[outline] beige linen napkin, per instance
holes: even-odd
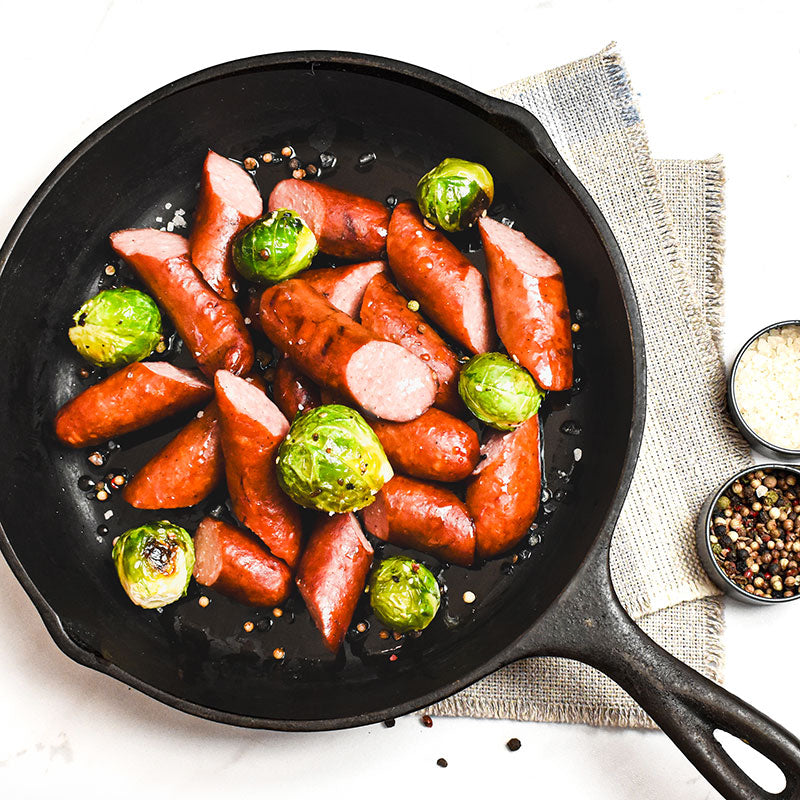
[[[645,332],[648,376],[647,417],[640,457],[612,544],[611,573],[622,602],[647,633],[681,659],[714,680],[722,679],[722,604],[697,559],[693,538],[694,519],[705,496],[735,471],[750,463],[749,449],[728,420],[724,407],[724,368],[720,352],[723,236],[723,168],[720,158],[703,161],[653,161],[626,69],[614,44],[596,55],[504,87],[495,93],[532,111],[545,126],[562,156],[594,198],[612,228],[624,254],[636,290]],[[432,707],[432,714],[570,722],[633,727],[653,727],[651,720],[621,689],[592,668],[565,659],[539,658],[516,663]]]

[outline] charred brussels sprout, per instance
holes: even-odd
[[[410,557],[397,556],[382,560],[372,571],[368,582],[370,602],[373,612],[379,621],[391,629],[400,633],[423,630],[432,620],[440,607],[440,591],[437,581],[429,569]]]
[[[492,176],[485,167],[477,163],[455,158],[446,158],[436,167],[421,178],[417,185],[416,198],[422,215],[430,222],[448,232],[463,230],[472,225],[491,204],[494,196],[494,188]]]
[[[194,567],[195,557],[193,542],[187,531],[167,521],[159,521],[128,530],[117,539],[113,547],[112,556],[121,584],[130,598],[135,604],[148,609],[158,608],[174,602],[185,594]]]
[[[145,358],[151,354],[161,338],[161,317],[158,307],[150,297],[142,292],[131,288],[119,288],[102,291],[82,305],[73,316],[74,325],[68,332],[69,338],[80,354],[93,365],[103,367],[123,366]]]
[[[501,353],[485,353],[474,356],[462,367],[459,378],[458,391],[466,406],[479,419],[498,430],[512,430],[537,413],[544,394],[527,371]]]
[[[305,412],[296,417],[278,451],[277,472],[279,484],[292,500],[303,506],[329,512],[342,513],[359,509],[371,504],[384,483],[394,475],[377,436],[357,412],[343,405],[325,405]]]
[[[277,209],[255,221],[241,231],[234,239],[232,245],[232,257],[237,270],[246,278],[257,283],[270,284],[289,278],[307,268],[318,251],[318,243],[315,235],[295,212],[289,209]]]

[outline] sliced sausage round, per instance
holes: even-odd
[[[382,261],[371,261],[347,266],[318,269],[306,271],[299,276],[312,286],[336,308],[342,311],[353,319],[357,320],[366,288],[373,276],[386,271],[386,263]]]

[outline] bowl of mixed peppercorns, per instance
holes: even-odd
[[[780,464],[762,464],[743,470],[707,499],[699,515],[696,532],[698,553],[705,568],[714,583],[737,600],[753,603],[773,603],[788,602],[800,596],[800,469]]]

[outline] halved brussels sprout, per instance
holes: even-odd
[[[307,268],[318,251],[318,243],[315,235],[294,210],[282,208],[271,212],[252,223],[237,234],[232,243],[232,258],[237,269],[246,279],[263,284],[272,284],[291,277]]]
[[[512,430],[537,413],[545,393],[526,370],[501,353],[484,353],[472,357],[462,368],[459,376],[458,391],[467,408],[479,419],[498,430]]]
[[[147,609],[159,608],[176,601],[185,594],[194,568],[195,556],[193,541],[186,530],[167,521],[158,521],[128,530],[117,539],[112,550],[112,557],[122,586],[130,598],[135,604]]]
[[[421,178],[417,185],[416,198],[422,215],[430,222],[448,232],[464,230],[474,224],[493,201],[494,187],[492,176],[486,168],[480,164],[456,158],[446,158],[436,167]]]
[[[440,606],[440,590],[435,577],[431,571],[414,559],[402,555],[383,559],[373,570],[368,581],[370,603],[373,611],[378,620],[392,630],[399,632],[419,631],[427,627],[435,616]]]
[[[93,365],[103,367],[120,367],[143,359],[151,354],[160,340],[162,332],[160,311],[154,301],[146,293],[126,287],[101,291],[81,306],[73,316],[74,325],[68,332],[69,338],[80,354]]]
[[[299,505],[324,511],[338,513],[353,511],[370,505],[385,482],[392,478],[393,472],[377,436],[357,412],[345,406],[335,404],[322,406],[306,411],[296,417],[278,451],[277,474],[280,487]]]

